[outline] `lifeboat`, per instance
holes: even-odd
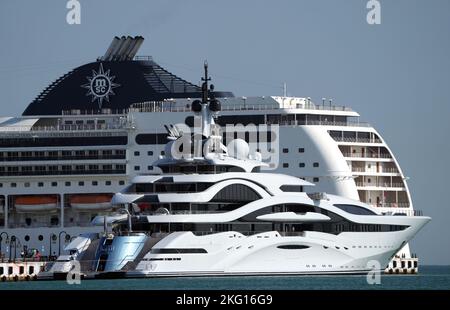
[[[72,195],[70,198],[70,204],[73,209],[79,211],[104,210],[107,210],[111,208],[111,204],[112,194],[98,194],[96,195]]]
[[[15,209],[19,212],[31,212],[50,211],[54,211],[58,209],[58,201],[57,196],[20,196],[15,199]]]

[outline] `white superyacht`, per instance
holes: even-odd
[[[205,74],[202,100],[193,101],[192,108],[198,121],[193,133],[184,131],[175,126],[167,126],[169,141],[165,147],[165,154],[153,164],[162,170],[162,174],[136,176],[128,187],[113,197],[112,203],[132,210],[137,206],[147,206],[133,217],[133,222],[123,220],[123,227],[129,231],[143,230],[147,232],[152,246],[140,255],[140,261],[136,261],[136,267],[126,272],[127,277],[251,275],[323,274],[347,274],[366,273],[374,269],[383,270],[390,260],[431,218],[422,216],[403,216],[384,214],[378,209],[361,202],[343,197],[324,193],[306,193],[305,189],[315,185],[302,179],[284,174],[259,172],[265,165],[259,152],[252,153],[247,142],[241,139],[234,139],[225,146],[222,142],[222,131],[213,121],[221,109],[221,103],[208,92],[208,77],[205,69]]]

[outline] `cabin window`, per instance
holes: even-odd
[[[27,243],[30,239],[30,236],[28,235],[27,234],[24,238],[24,239]]]
[[[125,181],[121,180],[119,181],[119,185],[124,185],[125,183]]]
[[[283,168],[288,168],[289,167],[289,163],[283,163]]]
[[[38,238],[39,241],[43,241],[44,237],[43,239],[43,235],[39,235]]]
[[[342,210],[351,214],[360,215],[377,215],[376,213],[370,210],[360,206],[355,205],[339,204],[335,204],[334,206]]]
[[[313,180],[313,182],[317,183],[318,181],[319,183],[319,178],[318,177],[314,177]]]
[[[43,187],[44,185],[44,183],[42,182],[38,182],[38,187]]]
[[[288,148],[283,148],[283,153],[288,153],[289,152]]]
[[[92,186],[97,186],[98,185],[98,181],[92,181]]]
[[[15,183],[11,183],[11,187],[15,188],[16,186],[17,188],[17,184]]]
[[[79,181],[78,184],[80,186],[84,186],[84,181]]]
[[[305,149],[303,148],[299,148],[298,151],[300,153],[304,153],[305,151]]]
[[[134,156],[140,156],[140,152],[139,151],[135,151],[134,154]]]
[[[318,162],[314,162],[313,165],[313,167],[319,167],[319,163]]]
[[[281,191],[286,192],[302,192],[303,190],[303,186],[297,185],[282,185],[280,188]]]
[[[105,185],[107,186],[111,186],[111,181],[105,181]]]
[[[65,181],[65,186],[67,187],[71,186],[71,182],[67,181],[66,183]]]
[[[53,187],[57,187],[58,183],[56,182],[52,182],[51,185]]]
[[[281,249],[292,250],[306,249],[311,247],[304,245],[280,245],[282,246],[277,246],[277,248]]]
[[[134,170],[137,171],[141,170],[140,169],[140,166],[134,166]]]
[[[153,151],[148,151],[147,154],[149,156],[153,156]]]
[[[150,252],[153,254],[201,254],[208,253],[206,249],[200,248],[165,248],[157,249],[153,248]]]
[[[302,168],[306,167],[305,166],[305,163],[299,163],[299,167]]]
[[[232,184],[225,187],[218,192],[213,198],[210,202],[248,202],[260,199],[261,197],[256,191],[249,187],[245,185],[241,184]]]

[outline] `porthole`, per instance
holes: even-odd
[[[44,237],[43,239],[43,235],[39,235],[38,238],[39,241],[43,241]]]
[[[30,236],[28,235],[27,234],[24,238],[24,239],[27,243],[30,239]]]

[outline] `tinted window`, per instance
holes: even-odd
[[[277,248],[282,249],[292,250],[301,249],[305,249],[309,248],[309,246],[303,245],[280,245],[282,246],[278,246]]]
[[[376,213],[372,211],[367,209],[360,206],[355,205],[337,204],[334,205],[334,206],[342,210],[352,214],[359,215],[377,215]]]
[[[201,248],[165,248],[157,249],[153,248],[155,249],[151,249],[151,253],[154,254],[198,254],[207,253],[207,251],[205,249]]]
[[[303,187],[299,185],[282,185],[280,188],[281,191],[286,192],[301,192],[303,191]]]
[[[239,184],[233,184],[227,186],[222,189],[213,197],[212,202],[244,202],[257,200],[261,198],[260,195],[251,188],[245,185]]]

